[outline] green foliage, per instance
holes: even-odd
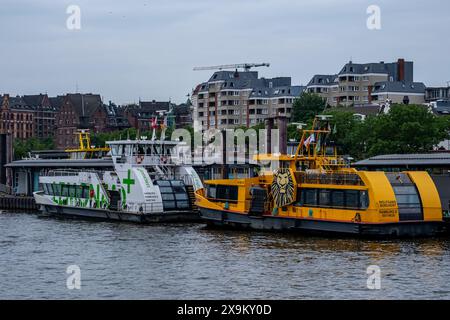
[[[345,154],[351,155],[356,158],[362,157],[362,148],[361,144],[363,143],[364,139],[360,139],[361,135],[361,128],[363,125],[362,121],[358,118],[351,112],[340,111],[336,109],[325,112],[325,114],[333,116],[332,127],[332,132],[330,136],[330,141],[337,145],[340,153]]]
[[[414,105],[393,105],[389,113],[376,116],[369,116],[363,121],[359,120],[350,112],[339,111],[339,109],[325,112],[325,114],[333,115],[333,121],[336,126],[336,133],[333,133],[330,138],[337,143],[341,154],[348,154],[357,159],[361,159],[383,154],[400,154],[430,152],[436,144],[450,136],[450,117],[437,117],[422,106]]]
[[[323,112],[326,108],[326,99],[325,99],[314,93],[308,93],[304,92],[299,98],[295,99],[293,104],[292,117],[292,121],[297,122],[305,122],[309,121],[319,114]]]
[[[14,152],[14,158],[17,160],[21,159],[27,156],[29,152],[33,151],[46,150],[50,150],[54,149],[54,142],[52,138],[41,139],[35,138],[31,138],[24,140],[14,140],[14,146],[13,144]]]
[[[428,112],[426,108],[420,106],[412,105],[407,106],[403,105],[394,105],[388,114],[384,114],[377,117],[370,117],[364,123],[363,133],[365,136],[365,151],[369,157],[380,154],[397,153],[402,154],[428,152],[437,144],[441,141],[449,137],[450,128],[448,120],[444,120]]]

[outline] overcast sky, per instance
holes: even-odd
[[[208,79],[212,75],[210,71],[193,72],[192,67],[247,62],[270,62],[270,68],[259,68],[260,75],[266,77],[291,76],[294,84],[306,84],[314,74],[337,73],[350,58],[356,63],[385,61],[390,62],[402,57],[415,62],[415,81],[421,81],[428,85],[445,85],[450,79],[450,1],[434,0],[308,0],[167,0],[163,1],[141,0],[1,0],[0,15],[0,93],[21,94],[47,93],[52,96],[74,91],[100,93],[105,101],[112,100],[119,104],[141,100],[171,100],[178,103],[184,101],[195,85]],[[69,5],[78,5],[81,10],[81,30],[69,30],[66,26],[67,15],[66,10]],[[379,5],[381,12],[381,30],[369,30],[366,25],[368,5]]]

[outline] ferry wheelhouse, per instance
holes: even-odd
[[[319,233],[330,233],[387,237],[420,236],[433,236],[445,231],[443,216],[439,195],[433,182],[427,172],[408,172],[394,173],[359,171],[351,167],[336,153],[336,148],[329,143],[332,119],[328,117],[317,117],[311,130],[304,130],[295,155],[258,155],[257,160],[269,162],[258,177],[243,179],[204,181],[205,188],[198,190],[196,196],[201,218],[210,225],[216,226],[260,230],[277,230]]]
[[[35,200],[43,212],[63,216],[74,216],[87,218],[142,222],[156,222],[189,221],[198,219],[198,213],[196,209],[194,192],[203,187],[200,178],[190,165],[186,165],[178,155],[178,150],[183,147],[183,142],[139,139],[107,142],[114,169],[110,170],[52,170],[39,178],[39,183],[43,186],[43,190],[34,193]]]

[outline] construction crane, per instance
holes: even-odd
[[[239,64],[221,65],[214,66],[200,67],[194,67],[193,69],[194,71],[213,70],[234,69],[243,68],[245,72],[246,71],[250,71],[251,68],[256,67],[268,67],[271,65],[268,63],[243,63]]]

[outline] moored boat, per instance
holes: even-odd
[[[39,182],[43,190],[34,193],[34,197],[42,212],[65,217],[78,217],[92,219],[127,221],[141,223],[186,221],[198,221],[198,212],[195,206],[195,199],[194,192],[203,187],[200,179],[194,169],[177,158],[177,150],[183,144],[175,141],[136,139],[132,140],[111,141],[107,143],[113,163],[114,170],[68,170],[62,169],[49,171],[44,175],[40,176]],[[95,148],[89,147],[90,153],[96,152]]]
[[[439,235],[446,231],[439,195],[433,182],[427,172],[403,172],[395,173],[358,171],[351,167],[337,154],[336,147],[331,145],[329,139],[331,131],[331,117],[316,117],[311,130],[303,130],[303,135],[294,156],[284,155],[260,155],[256,158],[261,161],[269,161],[270,165],[262,171],[259,177],[244,179],[210,180],[204,182],[205,188],[198,190],[196,196],[201,218],[209,225],[244,229],[263,230],[294,231],[306,233],[337,234],[382,237],[407,237]]]

